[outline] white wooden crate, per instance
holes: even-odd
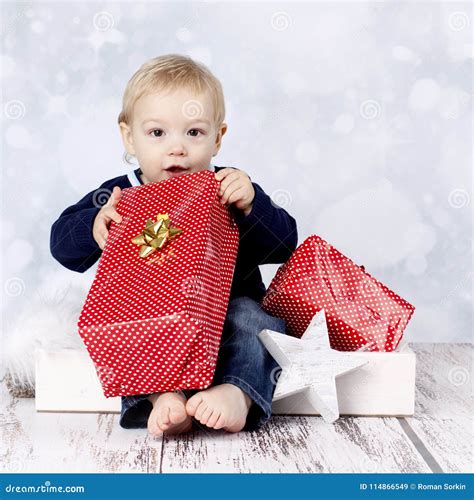
[[[354,356],[370,362],[354,372],[336,378],[340,415],[370,415],[397,416],[414,414],[416,356],[407,344],[403,344],[393,353],[375,352],[353,352]],[[37,348],[35,352],[36,364],[36,398],[36,411],[74,412],[107,412],[120,413],[121,405],[121,397],[106,398],[103,394],[93,363],[86,350],[66,349],[51,351]],[[318,415],[308,403],[302,392],[274,402],[271,409],[275,415]]]
[[[35,353],[35,405],[37,411],[76,412],[120,412],[121,406],[121,397],[105,398],[94,365],[86,349],[64,349],[52,351],[36,348]]]

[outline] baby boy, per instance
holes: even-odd
[[[222,429],[231,432],[257,429],[270,419],[272,399],[279,367],[258,338],[258,333],[265,328],[284,333],[285,325],[283,321],[264,312],[258,303],[266,292],[258,265],[269,263],[284,263],[297,246],[297,229],[295,220],[284,209],[273,204],[270,197],[240,168],[212,166],[211,159],[218,154],[226,130],[224,97],[221,84],[206,66],[184,56],[173,54],[155,58],[143,64],[128,82],[123,98],[123,107],[118,119],[127,164],[134,156],[139,166],[126,174],[106,181],[75,204],[64,210],[52,226],[50,243],[52,256],[66,267],[77,272],[86,272],[99,258],[107,240],[110,221],[121,223],[121,217],[116,209],[123,189],[143,184],[165,181],[170,178],[203,170],[213,170],[220,185],[219,201],[230,209],[239,229],[239,248],[213,383],[206,389],[123,396],[120,425],[126,428],[146,426],[151,435],[183,433],[191,430],[193,419],[205,428]]]

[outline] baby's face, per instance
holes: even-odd
[[[180,89],[165,93],[159,92],[146,95],[137,100],[134,107],[131,124],[120,123],[120,127],[124,145],[129,153],[135,155],[143,173],[143,179],[145,183],[162,181],[172,177],[209,169],[212,158],[219,151],[222,137],[228,126],[223,123],[218,130],[214,120],[214,109],[212,99],[208,92],[201,94],[195,94],[188,90]]]

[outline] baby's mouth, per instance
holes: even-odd
[[[187,171],[188,173],[189,168],[181,166],[179,166],[175,165],[177,166],[172,166],[165,169],[166,172],[172,177],[178,176],[186,173]]]

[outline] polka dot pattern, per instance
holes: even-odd
[[[122,217],[122,223],[111,222],[108,237],[100,259],[96,274],[78,321],[79,332],[94,363],[106,397],[140,394],[185,389],[199,389],[208,387],[212,382],[227,308],[239,241],[239,230],[228,209],[221,204],[218,197],[219,184],[211,171],[202,171],[159,182],[124,189],[116,210]],[[139,258],[139,246],[130,240],[143,231],[147,219],[155,219],[158,213],[169,213],[172,227],[182,228],[182,233],[168,242],[162,250],[157,250],[146,258]]]
[[[262,307],[271,314],[285,320],[288,334],[301,338],[314,315],[323,308],[325,309],[331,348],[341,351],[354,351],[364,347],[369,351],[394,351],[401,340],[405,328],[415,309],[412,305],[378,281],[320,237],[314,235],[309,237],[297,248],[288,261],[279,268],[262,301]]]

